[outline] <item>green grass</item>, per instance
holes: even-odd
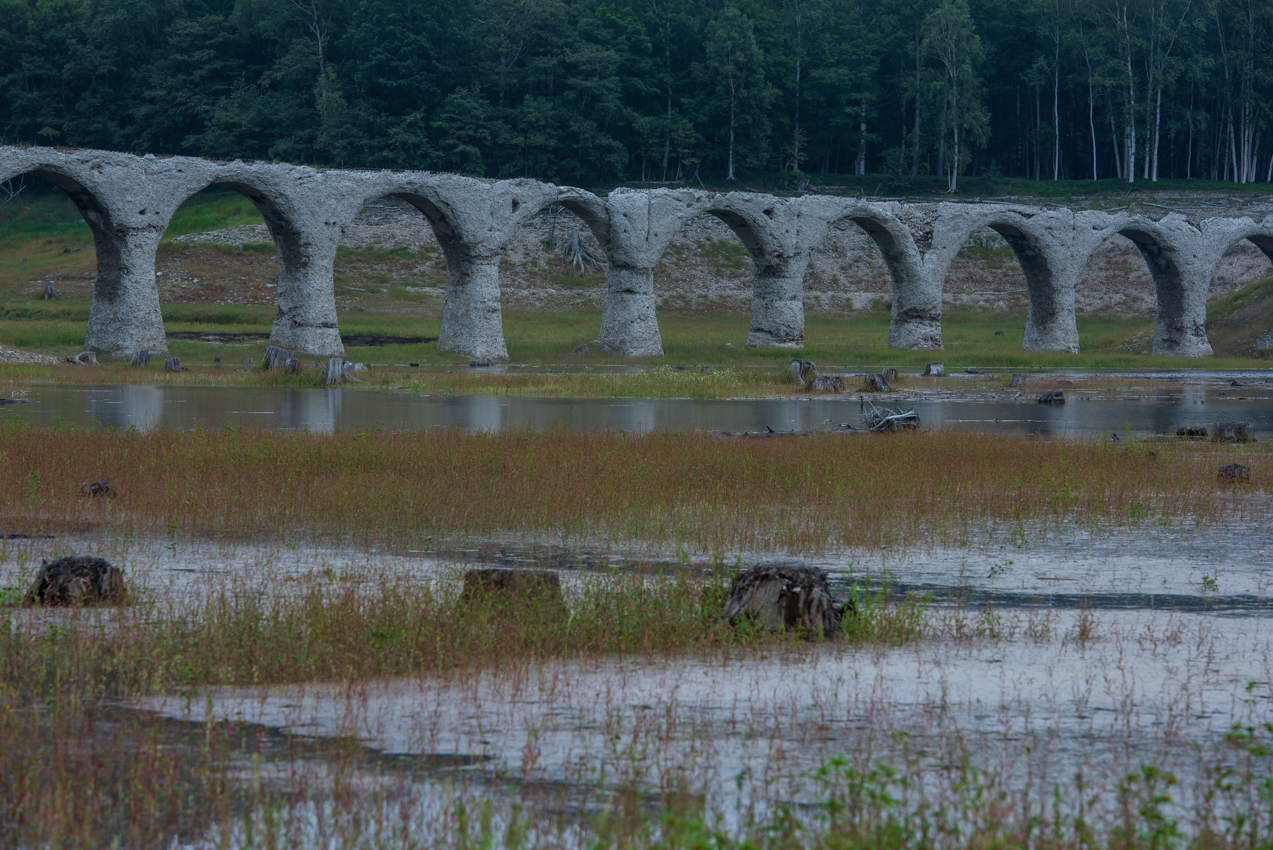
[[[1209,338],[1216,353],[1228,356],[1268,356],[1270,352],[1257,350],[1255,341],[1273,331],[1273,277],[1269,277],[1217,299],[1208,306],[1207,327]]]
[[[948,373],[972,366],[982,370],[1011,369],[1157,370],[1262,368],[1266,362],[1224,354],[1196,359],[1157,357],[1145,352],[1153,335],[1153,319],[1079,318],[1081,354],[1021,351],[1022,318],[969,310],[948,310],[944,318],[944,352],[898,350],[887,347],[889,316],[882,310],[843,317],[814,314],[806,318],[806,346],[798,351],[744,348],[750,318],[742,313],[659,311],[665,357],[625,361],[603,352],[575,355],[576,347],[595,338],[601,321],[597,310],[504,310],[504,329],[512,364],[560,364],[577,367],[628,362],[651,367],[706,364],[740,370],[741,384],[728,385],[713,377],[714,389],[694,388],[692,376],[682,375],[623,382],[605,378],[614,386],[587,388],[586,379],[566,378],[555,391],[547,379],[540,380],[545,395],[560,395],[568,383],[581,395],[649,393],[716,397],[720,394],[788,394],[792,388],[775,384],[771,377],[750,376],[752,369],[779,370],[795,355],[816,362],[822,370],[875,370],[886,367],[918,372],[930,361],[945,362]],[[62,355],[75,352],[82,344],[89,303],[69,300],[18,302],[0,306],[0,343]],[[271,306],[174,304],[162,307],[167,331],[269,334],[277,310]],[[341,310],[338,317],[343,334],[435,338],[440,334],[440,319],[382,312]],[[353,361],[384,364],[466,365],[469,358],[438,350],[436,341],[426,343],[347,348],[346,357]],[[259,360],[268,342],[212,343],[195,340],[170,340],[169,351],[197,369],[219,356],[226,364],[247,356]],[[426,378],[419,385],[423,391],[476,393],[517,391],[516,386],[494,376],[488,379],[466,373],[463,379]],[[76,374],[75,380],[152,381],[156,374],[140,370],[102,371]],[[50,380],[72,379],[61,370],[46,371]],[[233,373],[216,373],[215,383],[234,382]],[[203,381],[193,372],[176,380]],[[1224,351],[1222,333],[1216,350]]]

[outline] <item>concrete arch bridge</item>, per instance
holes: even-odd
[[[892,279],[891,347],[941,349],[942,290],[947,269],[970,236],[986,227],[998,231],[1012,248],[1026,277],[1028,302],[1024,349],[1078,352],[1074,289],[1090,257],[1107,239],[1120,234],[1135,243],[1146,260],[1155,284],[1158,310],[1153,349],[1159,355],[1202,356],[1212,354],[1205,330],[1206,298],[1214,271],[1226,249],[1246,238],[1273,260],[1273,216],[1257,222],[1248,217],[1195,220],[1175,212],[1161,217],[986,203],[910,204],[815,196],[780,197],[754,193],[618,189],[605,196],[526,179],[490,180],[427,172],[334,170],[273,163],[229,162],[88,150],[0,147],[0,183],[28,174],[50,181],[68,194],[92,230],[98,260],[85,347],[108,354],[167,350],[155,276],[156,251],[170,220],[182,203],[208,186],[221,185],[243,194],[259,209],[279,249],[278,307],[271,343],[315,355],[343,353],[336,317],[333,266],[342,234],[367,202],[386,196],[401,198],[422,212],[441,245],[446,264],[445,301],[439,348],[480,359],[505,359],[498,265],[518,226],[549,205],[562,205],[585,221],[609,260],[599,343],[620,357],[661,356],[653,270],[677,232],[696,215],[712,214],[733,230],[755,262],[749,347],[800,348],[804,342],[803,277],[813,250],[843,221],[859,225],[880,249]]]

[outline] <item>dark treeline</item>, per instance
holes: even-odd
[[[940,174],[954,187],[959,174],[1061,179],[1189,177],[1247,182],[1273,179],[1273,2],[1264,0],[455,0],[0,0],[0,142],[76,146],[350,166],[427,168],[588,184],[736,176],[738,172]]]

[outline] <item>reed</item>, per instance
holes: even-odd
[[[1165,443],[1120,445],[980,435],[954,431],[876,437],[823,435],[805,438],[729,439],[698,432],[657,432],[641,436],[605,431],[466,433],[447,431],[290,434],[237,430],[136,433],[34,428],[11,422],[0,429],[0,451],[7,474],[0,488],[0,509],[11,531],[56,532],[77,529],[177,533],[197,536],[364,540],[435,548],[476,540],[611,547],[703,557],[741,553],[827,554],[853,547],[967,544],[1000,533],[1046,535],[1051,527],[1076,523],[1109,527],[1264,519],[1267,509],[1261,495],[1270,471],[1269,449],[1263,443],[1245,447]],[[1234,490],[1217,486],[1216,469],[1229,461],[1249,465],[1253,483]],[[91,501],[81,495],[78,484],[107,477],[120,499]]]

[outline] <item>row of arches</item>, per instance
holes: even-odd
[[[276,345],[315,354],[341,353],[332,271],[341,235],[366,203],[393,196],[419,210],[437,239],[446,263],[446,299],[439,347],[485,360],[507,357],[500,312],[499,260],[519,225],[546,207],[557,204],[579,217],[595,236],[608,259],[607,286],[598,340],[619,356],[656,356],[663,353],[655,311],[654,268],[676,234],[695,216],[713,215],[735,234],[754,263],[749,347],[796,347],[804,344],[803,286],[811,254],[843,222],[860,228],[879,250],[893,285],[889,345],[901,348],[941,348],[942,293],[946,271],[971,235],[989,228],[1009,244],[1025,279],[1028,303],[1023,347],[1030,350],[1078,351],[1075,287],[1090,258],[1108,239],[1123,235],[1135,244],[1148,265],[1157,296],[1156,354],[1210,355],[1205,329],[1206,297],[1214,269],[1227,248],[1246,238],[1273,260],[1273,226],[1243,218],[1191,221],[1177,214],[1161,218],[992,204],[913,205],[813,196],[783,198],[751,193],[717,194],[687,190],[616,190],[606,197],[528,180],[495,181],[431,173],[324,171],[299,166],[138,156],[98,151],[0,148],[0,182],[28,174],[50,181],[68,195],[91,229],[99,263],[86,336],[86,347],[108,353],[166,349],[155,280],[155,255],[168,222],[183,202],[214,184],[242,194],[258,209],[278,249],[278,312],[270,338]]]

